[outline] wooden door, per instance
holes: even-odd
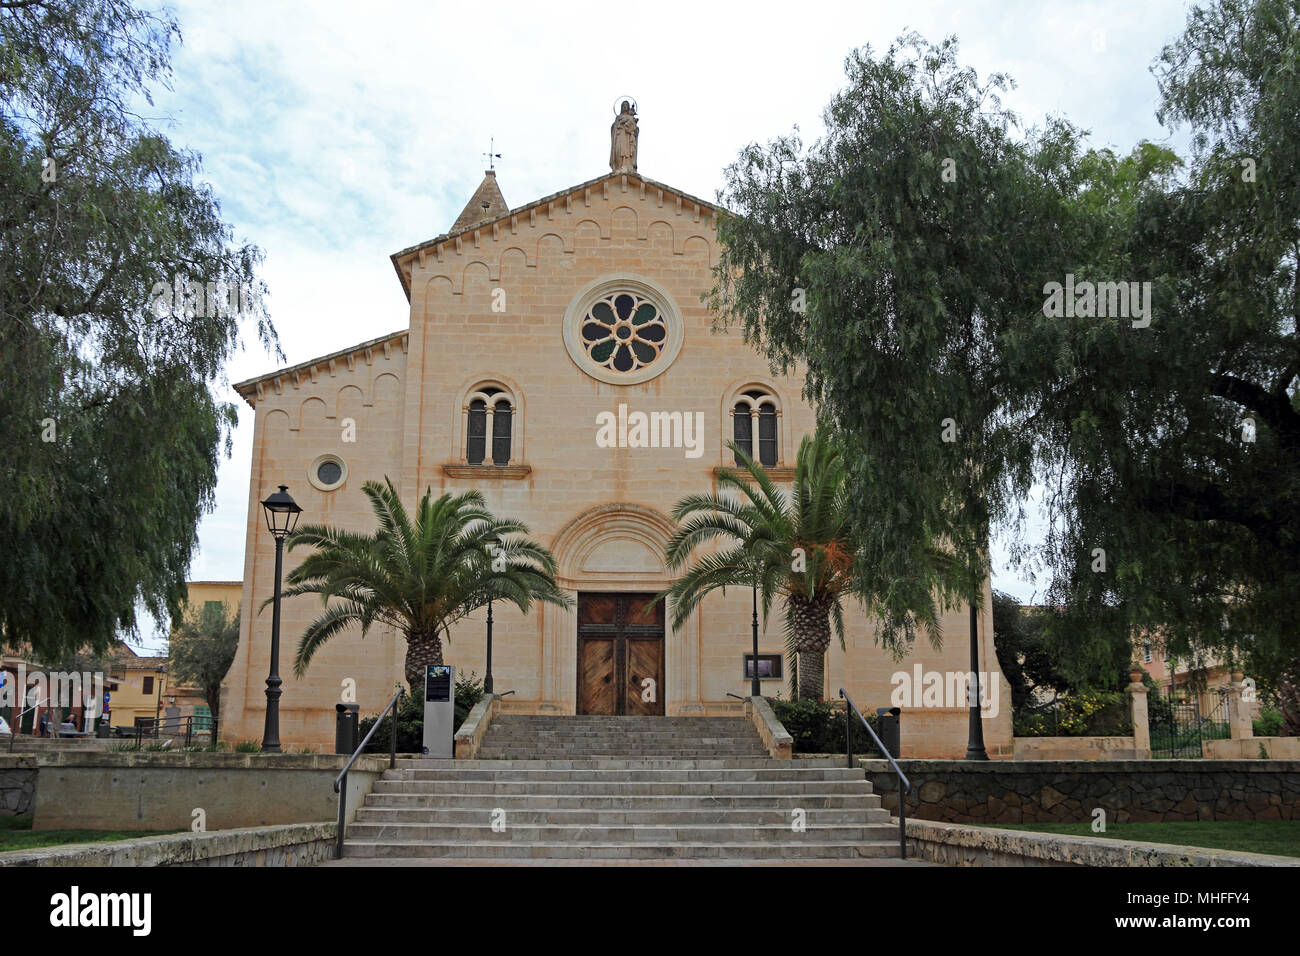
[[[662,601],[655,602],[653,594],[580,594],[578,612],[578,713],[606,715],[662,715],[664,711],[663,687],[664,675],[664,621]]]

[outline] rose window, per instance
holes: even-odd
[[[610,294],[595,301],[582,317],[580,336],[582,347],[588,357],[595,365],[619,373],[636,372],[654,363],[662,354],[669,338],[668,328],[660,311],[653,302],[642,296],[625,291]]]

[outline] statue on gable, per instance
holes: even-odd
[[[615,172],[635,172],[637,168],[637,156],[638,122],[636,118],[635,109],[628,100],[623,100],[620,111],[611,128],[611,149],[610,162],[611,170]]]

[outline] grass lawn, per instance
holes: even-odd
[[[996,825],[1000,829],[1015,829],[1046,833],[1164,843],[1183,846],[1300,857],[1300,821],[1269,820],[1263,821],[1147,822],[1108,823],[1105,833],[1093,833],[1090,822],[1070,823],[1040,823]]]
[[[0,817],[0,851],[22,850],[67,844],[112,841],[183,831],[137,831],[127,832],[96,830],[63,830],[31,831],[32,817],[28,816]]]

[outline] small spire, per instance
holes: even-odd
[[[490,169],[485,171],[483,180],[451,228],[450,233],[458,233],[484,222],[499,218],[510,211],[498,186],[494,170]]]

